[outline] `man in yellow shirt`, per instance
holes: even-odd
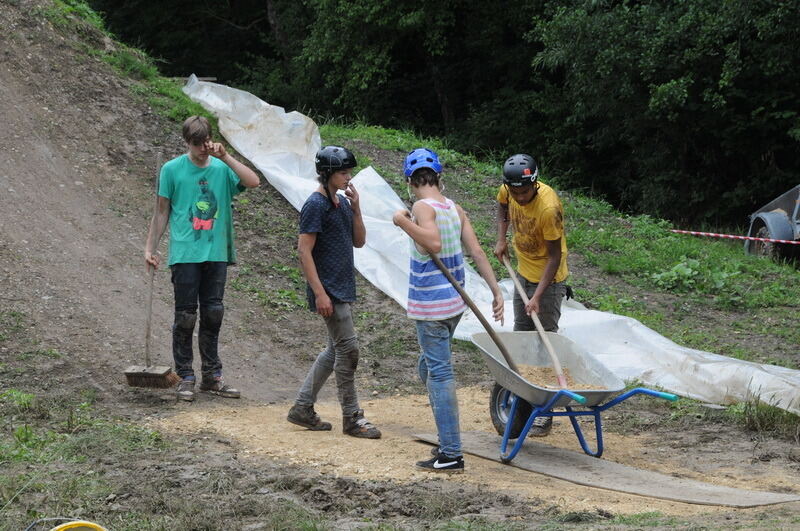
[[[518,275],[529,299],[527,307],[516,290],[514,298],[514,331],[536,330],[529,313],[536,312],[545,331],[557,332],[561,311],[561,302],[567,291],[564,281],[568,277],[566,240],[563,223],[563,208],[557,193],[550,187],[538,180],[538,168],[533,158],[526,154],[517,154],[506,160],[503,169],[503,183],[498,190],[497,239],[494,254],[501,260],[508,255],[507,233],[510,223],[513,227],[513,245],[518,261]],[[552,417],[537,417],[530,433],[535,436],[544,436],[549,433],[552,423]]]

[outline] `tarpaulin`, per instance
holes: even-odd
[[[673,393],[724,405],[755,397],[800,415],[800,371],[769,365],[752,363],[680,346],[631,318],[587,309],[572,300],[564,303],[559,332],[593,355],[618,376],[627,380],[637,379],[647,385],[657,386]],[[198,81],[193,75],[183,89],[186,94],[218,117],[220,132],[233,147],[259,169],[268,181],[298,210],[317,186],[314,156],[321,144],[318,128],[309,117],[268,104],[249,93],[214,83]],[[355,252],[356,267],[365,278],[405,308],[409,262],[409,240],[407,235],[392,223],[392,213],[405,206],[395,192],[373,168],[369,167],[359,172],[352,181],[360,196],[362,213],[367,231],[367,244]],[[483,313],[491,319],[491,291],[472,268],[468,268],[466,291]],[[478,319],[468,310],[456,331],[456,338],[468,340],[472,333],[484,331]],[[506,325],[494,324],[498,330],[513,330],[513,312],[511,301],[513,286],[507,278],[502,284],[506,297]],[[408,146],[408,151],[422,146]]]

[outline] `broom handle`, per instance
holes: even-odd
[[[149,264],[147,266],[149,274],[149,283],[147,301],[146,316],[145,339],[145,366],[150,367],[151,328],[152,308],[152,304],[154,285],[154,279],[155,267]],[[155,182],[156,202],[155,208],[158,209],[158,192],[160,176],[161,158],[161,154],[159,151],[156,157],[156,178]]]
[[[149,276],[149,284],[147,300],[146,326],[145,329],[145,366],[150,368],[150,355],[151,333],[152,302],[153,296],[154,275],[155,269],[153,266],[148,264]]]
[[[502,354],[510,369],[519,375],[519,371],[506,348],[491,326],[477,307],[448,269],[435,253],[429,251],[429,255],[437,266],[450,282],[468,306],[477,317]]]
[[[531,312],[530,315],[551,359],[557,378],[559,385],[563,388],[567,389],[567,382],[560,363],[550,342],[545,332],[536,312]],[[527,305],[529,301],[527,295],[510,263],[508,257],[504,255],[503,262],[509,273],[524,304]]]

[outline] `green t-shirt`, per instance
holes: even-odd
[[[161,170],[158,195],[171,200],[170,226],[169,265],[180,263],[199,263],[209,261],[236,263],[231,203],[234,196],[244,190],[237,175],[223,161],[209,156],[210,163],[207,167],[201,168],[192,163],[188,156],[184,154],[164,164]]]

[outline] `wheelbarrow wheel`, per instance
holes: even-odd
[[[511,408],[511,393],[496,382],[491,392],[490,405],[490,416],[493,424],[498,434],[504,435]],[[517,407],[516,413],[511,425],[510,439],[514,439],[518,438],[524,427],[533,409],[530,403],[519,398],[519,403]]]

